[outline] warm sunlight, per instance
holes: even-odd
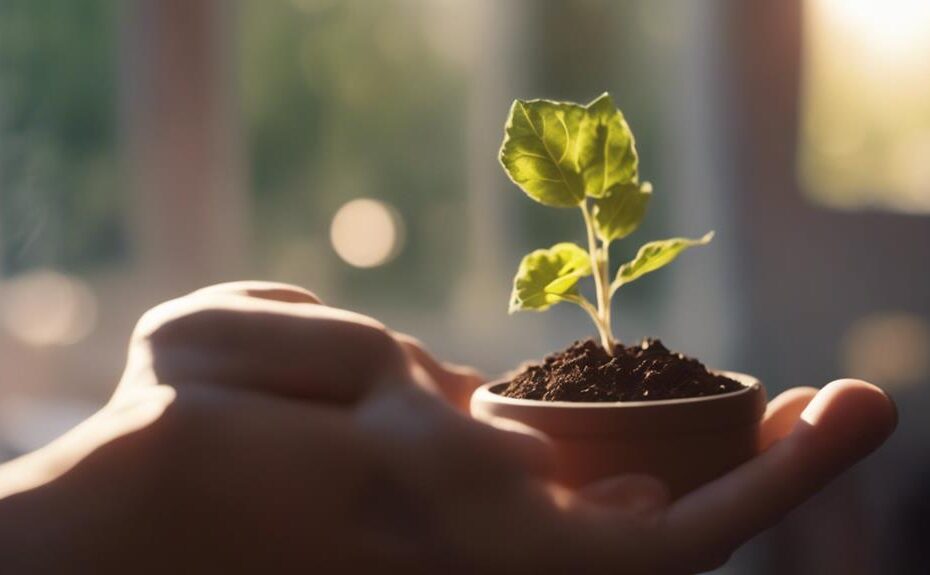
[[[801,137],[799,163],[802,182],[809,193],[819,202],[842,208],[875,207],[908,212],[930,212],[930,164],[926,160],[930,152],[930,3],[923,0],[809,0],[806,5]]]
[[[877,57],[893,57],[909,61],[928,54],[927,52],[915,50],[920,46],[927,47],[930,37],[927,32],[930,25],[930,3],[925,0],[818,0],[814,3],[821,5],[816,9],[823,12],[824,18],[831,20],[837,27],[842,27],[868,44]]]

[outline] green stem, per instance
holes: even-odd
[[[609,355],[614,355],[615,342],[612,332],[610,312],[610,295],[608,283],[608,256],[606,244],[602,249],[598,248],[593,222],[587,201],[583,201],[580,205],[585,223],[588,242],[588,249],[591,260],[592,273],[595,281],[597,308],[595,323],[599,332],[602,345]]]
[[[611,313],[611,302],[613,293],[610,289],[609,282],[609,243],[603,240],[601,244],[600,275],[602,281],[603,299],[603,308],[602,310],[603,322],[610,337],[611,349],[611,356],[616,342],[613,335]]]

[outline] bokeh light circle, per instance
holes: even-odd
[[[396,256],[402,247],[403,239],[403,223],[396,211],[386,203],[368,198],[360,198],[348,202],[339,208],[333,218],[330,230],[330,237],[333,248],[339,257],[349,265],[360,268],[372,268],[386,264]]]
[[[81,279],[50,270],[35,270],[0,283],[0,324],[11,335],[25,344],[38,347],[69,345],[79,342],[92,332],[96,325],[97,315],[97,300],[91,288]]]

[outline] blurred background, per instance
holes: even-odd
[[[524,252],[583,235],[577,213],[537,206],[508,181],[495,159],[511,99],[541,97],[587,101],[609,90],[637,135],[643,177],[656,185],[647,221],[618,254],[629,257],[643,240],[718,230],[714,244],[622,291],[615,311],[622,339],[654,335],[709,364],[758,375],[772,395],[792,385],[822,385],[842,375],[869,379],[889,389],[901,408],[901,426],[889,445],[739,553],[720,573],[926,573],[930,460],[930,241],[930,5],[926,0],[645,0],[639,1],[457,0],[0,0],[0,460],[38,447],[104,403],[120,375],[126,342],[135,320],[147,307],[209,283],[241,278],[272,279],[306,285],[331,304],[360,310],[427,341],[439,355],[495,374],[594,333],[586,315],[563,305],[546,314],[506,315],[511,278]]]

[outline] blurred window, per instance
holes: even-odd
[[[265,275],[315,286],[323,293],[339,293],[348,300],[367,299],[390,301],[399,307],[431,307],[443,301],[461,271],[465,229],[465,98],[462,69],[437,43],[443,39],[431,33],[433,12],[425,1],[248,0],[242,3],[240,21],[240,80],[254,207],[255,252]],[[406,240],[391,255],[359,268],[341,259],[330,240],[335,214],[350,201],[370,197],[389,209]],[[341,219],[338,225],[343,248],[355,236],[355,249],[365,251],[367,244],[384,242],[386,235],[364,225],[366,220]],[[377,254],[382,248],[374,244],[369,250]]]
[[[870,207],[905,212],[930,213],[930,42],[930,2],[923,0],[807,0],[805,4],[805,42],[799,167],[803,185],[812,199],[828,206],[850,209]]]
[[[122,224],[123,197],[119,192],[120,173],[116,151],[117,107],[116,3],[105,1],[59,2],[52,0],[5,0],[0,3],[0,275],[13,274],[24,269],[42,266],[84,270],[119,260],[125,254],[125,236]]]
[[[609,89],[630,119],[638,139],[644,177],[656,183],[657,198],[637,240],[669,233],[668,209],[677,194],[662,161],[669,153],[660,114],[670,103],[657,97],[681,68],[684,31],[675,18],[675,3],[545,3],[508,10],[489,2],[462,3],[431,0],[244,0],[239,10],[239,79],[252,193],[252,222],[258,268],[263,276],[315,286],[322,293],[338,293],[344,303],[389,302],[394,309],[436,310],[448,303],[467,272],[468,235],[484,233],[473,212],[476,192],[467,182],[487,165],[498,172],[488,205],[507,213],[506,219],[487,214],[505,261],[514,268],[525,251],[574,237],[584,240],[579,214],[535,205],[510,184],[495,163],[508,102],[490,108],[491,97],[474,97],[474,90],[489,90],[485,68],[497,66],[508,98],[545,97],[586,101]],[[358,199],[373,199],[388,210],[397,228],[385,237],[360,226],[353,249],[390,254],[373,265],[357,266],[339,256],[352,234],[344,219],[339,225],[342,246],[333,246],[333,220],[342,207]],[[634,285],[625,297],[641,303],[650,302],[668,278],[657,275],[645,289]],[[634,240],[617,247],[619,258],[632,257],[636,246]],[[396,246],[364,247],[389,236],[403,241]],[[487,43],[498,51],[487,59],[475,43]],[[513,270],[508,266],[496,280],[506,288]],[[469,149],[469,138],[480,140],[480,150]],[[471,254],[480,261],[500,254]],[[494,143],[484,138],[493,123]],[[499,48],[508,41],[512,55]],[[494,27],[483,20],[492,12]],[[481,127],[469,121],[480,116]]]

